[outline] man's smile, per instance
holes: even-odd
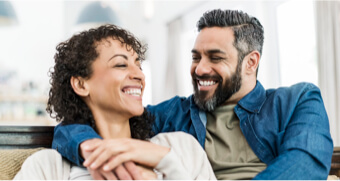
[[[208,91],[212,89],[216,89],[218,85],[218,81],[214,80],[205,80],[195,79],[197,80],[198,90],[201,91]]]

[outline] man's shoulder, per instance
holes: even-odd
[[[192,96],[187,97],[175,96],[174,97],[162,102],[155,105],[148,105],[147,108],[149,110],[153,112],[153,111],[162,110],[167,110],[176,108],[177,109],[181,109],[185,108],[189,109],[192,101]]]
[[[300,96],[309,91],[315,91],[320,92],[320,90],[315,84],[306,82],[300,82],[302,83],[297,83],[293,85],[289,86],[280,87],[275,89],[267,89],[266,91],[267,97],[280,95],[285,96]]]

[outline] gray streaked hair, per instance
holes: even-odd
[[[224,10],[218,9],[214,10],[205,12],[197,23],[198,32],[207,27],[230,27],[233,31],[235,39],[233,45],[237,49],[238,53],[238,60],[240,64],[242,61],[246,55],[255,50],[259,52],[262,56],[262,50],[264,39],[264,31],[263,27],[257,18],[250,16],[246,13],[236,10]]]

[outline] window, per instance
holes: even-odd
[[[310,82],[318,85],[317,53],[316,44],[315,22],[314,15],[314,6],[313,1],[288,1],[279,5],[277,9],[277,17],[279,54],[280,76],[281,86],[289,86],[298,82]]]

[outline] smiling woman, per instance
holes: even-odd
[[[55,63],[54,70],[51,71],[51,83],[50,96],[48,102],[47,110],[51,115],[64,124],[78,123],[89,124],[100,132],[100,129],[115,127],[114,124],[125,124],[125,129],[129,129],[128,124],[142,124],[145,129],[136,129],[135,131],[143,132],[146,130],[150,131],[151,128],[149,119],[143,119],[146,121],[137,121],[123,122],[135,116],[143,115],[143,107],[141,97],[134,99],[129,98],[123,91],[126,86],[139,86],[141,93],[144,83],[144,75],[141,71],[141,62],[144,58],[145,47],[128,32],[113,25],[105,25],[93,30],[85,31],[58,45],[55,57]],[[144,135],[136,138],[143,139],[150,137],[150,133],[144,134],[138,133],[137,135]],[[114,117],[118,121],[108,121]],[[111,124],[105,126],[102,124]]]
[[[92,64],[91,76],[87,79],[85,79],[79,76],[75,77],[71,76],[71,84],[73,89],[82,99],[91,110],[95,121],[95,126],[101,134],[102,138],[125,137],[130,135],[129,121],[126,121],[132,117],[141,115],[144,110],[142,103],[142,95],[144,91],[145,79],[144,75],[141,70],[141,60],[138,54],[134,52],[132,48],[127,46],[115,38],[108,38],[96,43],[96,49],[99,55]],[[115,121],[109,121],[114,117]],[[133,130],[137,132],[142,130]],[[112,135],[109,133],[117,135],[116,136]]]

